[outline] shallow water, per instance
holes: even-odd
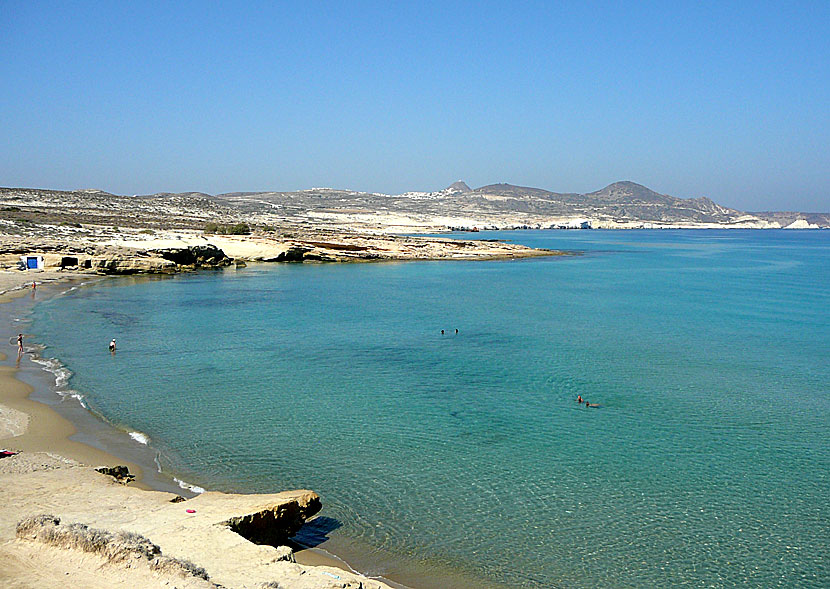
[[[548,231],[463,235],[478,238],[507,238],[530,245],[583,251],[585,255],[504,262],[325,265],[267,265],[159,279],[114,280],[69,292],[36,306],[31,332],[74,373],[65,387],[80,392],[90,406],[116,424],[145,435],[161,453],[163,467],[191,483],[212,489],[267,493],[300,486],[320,492],[325,506],[321,533],[396,554],[428,570],[452,569],[516,587],[668,586],[828,586],[828,491],[830,479],[830,232],[730,231]],[[573,401],[578,394],[602,407],[587,410]],[[105,346],[115,336],[119,352],[110,357]]]

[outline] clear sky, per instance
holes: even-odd
[[[121,194],[198,190],[211,193],[256,190],[288,190],[325,186],[391,193],[439,189],[461,178],[474,187],[501,181],[565,192],[590,192],[618,180],[631,180],[679,197],[707,196],[724,205],[746,210],[830,211],[830,1],[810,2],[417,2],[51,2],[0,0],[0,185],[64,189],[97,188]]]

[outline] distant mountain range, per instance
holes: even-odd
[[[195,226],[204,220],[243,221],[258,224],[305,224],[380,231],[438,231],[447,229],[584,227],[599,228],[727,227],[738,228],[830,228],[830,214],[794,212],[745,212],[722,206],[705,197],[684,199],[658,193],[642,185],[628,181],[617,182],[591,193],[558,193],[542,189],[504,184],[494,184],[473,189],[460,179],[443,190],[432,192],[410,192],[394,195],[327,188],[318,188],[289,192],[238,192],[213,195],[197,192],[120,196],[97,190],[60,191],[18,188],[0,188],[0,204],[6,205],[5,210],[24,209],[13,214],[35,221],[69,210],[82,224],[117,213],[121,223],[155,220],[179,226]]]
[[[705,197],[684,199],[658,193],[642,185],[629,181],[617,182],[591,193],[557,193],[542,189],[504,184],[494,184],[472,189],[460,179],[443,190],[434,192],[411,192],[398,195],[389,195],[322,188],[291,192],[231,193],[213,197],[229,206],[254,213],[269,209],[281,211],[287,215],[340,217],[365,215],[382,216],[403,216],[417,223],[463,227],[470,225],[503,228],[521,226],[533,227],[570,226],[613,227],[655,227],[700,226],[771,228],[791,226],[794,222],[797,226],[830,227],[830,214],[793,212],[749,213],[722,206]]]

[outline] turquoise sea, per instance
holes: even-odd
[[[517,587],[829,587],[830,578],[830,231],[531,231],[474,234],[537,246],[577,251],[579,255],[513,261],[327,265],[265,265],[157,279],[118,279],[72,290],[36,305],[30,330],[47,357],[58,358],[73,374],[61,388],[79,392],[90,407],[121,428],[146,434],[164,470],[192,484],[215,490],[257,492],[309,487],[322,495],[324,515],[306,534],[312,544],[325,538],[361,548],[369,573],[386,574],[389,553],[425,572],[457,571],[481,582]],[[602,407],[588,410],[575,402],[577,394]],[[116,356],[106,351],[112,337],[119,341]]]

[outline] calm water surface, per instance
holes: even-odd
[[[113,280],[41,303],[35,308],[33,334],[75,373],[67,386],[84,394],[89,405],[115,423],[148,435],[165,468],[192,483],[213,489],[253,493],[311,487],[323,496],[326,533],[406,557],[428,569],[453,568],[516,587],[747,586],[817,587],[830,585],[830,443],[830,231],[729,231],[531,232],[476,234],[477,238],[505,238],[535,246],[584,251],[584,255],[516,261],[333,265],[272,265],[159,280]],[[573,401],[578,394],[602,407],[587,410]],[[111,358],[105,346],[115,336],[120,351]]]

